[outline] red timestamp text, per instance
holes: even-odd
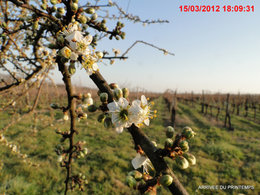
[[[255,10],[255,6],[253,5],[245,5],[247,6],[241,5],[226,5],[222,6],[218,5],[181,5],[180,7],[179,5],[180,12],[254,12]]]

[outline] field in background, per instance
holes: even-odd
[[[240,116],[232,116],[232,124],[235,128],[233,132],[223,127],[222,115],[218,121],[213,117],[202,114],[200,105],[191,106],[179,100],[176,110],[176,131],[180,132],[184,126],[190,126],[197,134],[190,144],[190,152],[197,157],[197,165],[184,170],[179,170],[173,161],[168,159],[169,165],[190,194],[257,194],[260,190],[260,123]],[[18,100],[14,108],[6,107],[5,111],[0,113],[0,133],[3,133],[7,140],[19,146],[21,153],[28,155],[28,159],[35,165],[31,166],[2,143],[0,143],[0,194],[59,194],[63,192],[64,188],[65,170],[59,166],[54,148],[60,143],[60,137],[55,133],[55,129],[68,130],[68,122],[63,121],[63,113],[59,111],[50,109],[49,103],[66,103],[66,97],[62,87],[55,87],[46,86],[40,97],[39,103],[34,113],[26,115],[17,123],[5,129],[11,121],[15,121],[29,109],[25,106],[26,101],[32,101],[35,96],[36,92],[31,92],[27,98]],[[89,181],[86,192],[81,193],[77,191],[70,194],[138,194],[124,184],[128,172],[132,170],[131,161],[136,155],[131,137],[127,130],[118,135],[113,129],[106,129],[96,120],[98,113],[88,113],[88,119],[77,123],[79,133],[76,137],[77,140],[85,141],[90,153],[85,158],[76,160],[73,166],[73,173],[84,173]],[[164,98],[158,94],[146,94],[151,96],[155,103],[154,109],[158,109],[158,117],[152,120],[150,127],[143,128],[144,132],[162,148],[164,144],[165,136],[165,127],[171,123],[171,116]],[[255,190],[202,190],[197,188],[203,185],[245,185],[254,186]],[[88,89],[76,89],[85,93],[91,91],[94,97],[97,91]],[[157,194],[170,194],[167,190],[161,187]],[[6,95],[6,99],[1,99],[2,103],[9,101],[12,97]],[[140,97],[141,92],[132,94],[132,98]]]

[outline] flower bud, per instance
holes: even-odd
[[[168,126],[166,129],[166,135],[168,138],[172,138],[174,134],[174,128],[172,126]]]
[[[78,3],[78,0],[71,0],[75,3]]]
[[[95,12],[94,14],[92,14],[91,18],[92,20],[96,20],[98,16]]]
[[[61,7],[60,6],[57,10],[58,13],[62,15],[65,13],[65,9]]]
[[[72,3],[71,5],[71,9],[73,12],[77,12],[78,8],[78,4],[76,3]]]
[[[137,180],[141,180],[143,176],[143,174],[136,170],[134,170],[130,172],[129,171],[128,175],[133,177]]]
[[[155,141],[151,141],[154,146],[157,147],[157,143]]]
[[[123,92],[123,96],[124,98],[128,98],[129,94],[129,92],[128,88],[123,88],[122,91]]]
[[[181,156],[176,158],[176,162],[177,166],[181,169],[185,169],[189,167],[189,162],[183,157]]]
[[[106,117],[104,121],[104,126],[105,128],[109,128],[112,127],[112,121],[110,117]]]
[[[106,117],[105,114],[100,114],[98,117],[98,122],[103,123]]]
[[[90,7],[86,9],[85,12],[89,14],[94,14],[95,13],[95,9],[92,7]]]
[[[33,24],[33,29],[36,30],[37,30],[39,25],[38,21],[35,21]]]
[[[184,153],[183,156],[185,158],[188,160],[189,164],[194,165],[196,164],[196,160],[195,156],[189,153]]]
[[[179,146],[182,150],[184,152],[188,152],[189,148],[188,142],[184,140],[182,141],[180,141]]]
[[[108,85],[111,87],[109,88],[114,89],[119,88],[119,87],[116,83],[112,83]]]
[[[96,55],[100,60],[103,56],[103,52],[98,51],[94,53],[96,54]]]
[[[88,148],[84,148],[83,151],[83,152],[86,156],[88,153]]]
[[[169,175],[164,175],[160,177],[159,183],[164,186],[166,186],[166,187],[171,185],[173,181],[173,178]]]
[[[165,141],[165,148],[171,148],[173,145],[173,140],[169,138],[168,137]]]
[[[41,8],[44,10],[48,9],[47,8],[47,3],[46,5],[45,3],[41,5]]]
[[[135,178],[131,176],[127,176],[126,179],[126,184],[131,188],[135,188],[137,182],[136,182]]]
[[[70,119],[69,118],[67,111],[66,113],[65,111],[63,119],[66,121]]]
[[[53,103],[49,105],[52,107],[50,108],[57,109],[58,107],[58,105],[54,103]]]
[[[123,98],[123,93],[121,89],[120,88],[116,88],[115,90],[114,88],[113,95],[117,100],[121,98],[122,96]]]
[[[76,71],[75,65],[76,64],[72,63],[70,64],[68,69],[70,74],[73,75]]]
[[[104,103],[108,101],[108,94],[106,93],[101,93],[100,96],[100,101]]]
[[[94,112],[98,109],[97,106],[96,106],[93,104],[88,106],[88,111],[90,112]]]
[[[51,4],[55,5],[56,3],[57,5],[57,0],[50,0]]]
[[[182,135],[187,139],[193,138],[195,134],[196,136],[196,133],[189,127],[184,127],[182,131]]]
[[[85,15],[81,15],[79,18],[80,23],[85,24],[87,23],[87,19]]]
[[[87,98],[91,98],[91,93],[88,93],[84,95],[86,99]]]
[[[63,158],[62,155],[59,155],[57,159],[57,162],[62,162]]]

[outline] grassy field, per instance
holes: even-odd
[[[197,134],[190,144],[190,152],[197,157],[197,165],[180,171],[172,160],[167,159],[169,165],[190,194],[258,194],[260,190],[260,125],[239,117],[232,117],[232,123],[235,127],[235,131],[229,131],[223,128],[223,124],[200,114],[199,109],[179,103],[178,105],[176,131],[180,132],[184,126],[191,126]],[[34,164],[31,166],[4,144],[0,142],[0,194],[22,194],[26,195],[41,194],[62,194],[64,190],[65,169],[60,167],[54,149],[60,142],[60,137],[54,132],[57,128],[64,130],[68,130],[68,123],[62,120],[63,116],[61,112],[49,109],[46,105],[42,105],[35,114],[27,115],[20,121],[3,132],[7,140],[19,146],[21,153],[27,154],[29,161]],[[118,135],[113,129],[106,129],[95,120],[99,113],[89,114],[88,119],[77,123],[77,129],[80,134],[76,136],[76,140],[85,141],[90,153],[83,159],[74,160],[73,169],[74,174],[81,172],[86,175],[89,182],[85,192],[74,191],[69,194],[109,194],[139,194],[125,185],[124,181],[128,172],[132,170],[131,161],[136,155],[131,137],[127,130]],[[155,107],[158,111],[158,117],[151,122],[151,127],[143,129],[149,137],[163,147],[165,138],[165,128],[169,123],[170,117],[164,101],[161,97],[155,100]],[[198,188],[204,185],[245,185],[254,186],[254,190],[205,190]],[[9,123],[13,113],[7,111],[0,113],[0,130]],[[170,194],[168,190],[161,188],[157,194]]]

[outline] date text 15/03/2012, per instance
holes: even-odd
[[[247,6],[239,5],[232,5],[234,6],[228,5],[221,6],[217,5],[180,5],[179,8],[180,12],[254,12],[255,10],[255,6],[253,5],[245,5]]]

